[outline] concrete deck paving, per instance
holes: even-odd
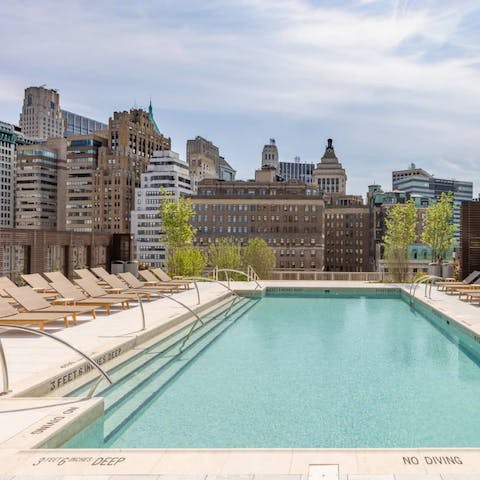
[[[267,449],[209,450],[68,450],[60,449],[30,450],[28,443],[29,435],[50,418],[70,411],[77,400],[70,398],[43,397],[23,399],[11,396],[49,379],[79,362],[78,355],[49,339],[18,332],[0,333],[9,366],[11,394],[0,399],[0,479],[49,478],[90,478],[94,479],[121,478],[157,478],[162,480],[201,479],[299,480],[305,478],[333,478],[362,480],[371,479],[400,480],[429,478],[447,480],[480,479],[480,449],[400,449],[340,450],[318,449],[305,450],[295,449],[271,450]],[[95,321],[81,315],[78,326],[66,329],[48,324],[46,330],[67,341],[89,354],[98,356],[112,351],[129,341],[140,341],[141,334],[141,309],[137,306],[108,316],[100,313]],[[467,304],[456,297],[432,289],[430,298],[424,297],[424,287],[419,287],[416,293],[417,297],[480,336],[480,307]],[[167,298],[144,303],[147,331],[156,331],[179,316],[185,316],[185,309]],[[336,281],[262,281],[262,287],[307,288],[366,288],[370,289],[399,288],[409,289],[400,285]],[[224,286],[200,283],[201,306],[220,302],[228,293]],[[190,290],[174,296],[191,308],[198,308],[196,290]],[[244,291],[256,289],[254,283],[232,282],[231,287]],[[87,403],[77,408],[87,408]]]

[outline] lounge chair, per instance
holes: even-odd
[[[480,275],[480,271],[474,271],[471,273],[461,281],[460,282],[450,281],[445,281],[437,282],[438,288],[440,290],[445,290],[446,287],[452,288],[456,286],[461,286],[468,285],[472,284],[475,280],[477,280]]]
[[[92,297],[96,298],[100,298],[121,301],[128,307],[128,301],[137,300],[130,295],[122,295],[110,294],[97,284],[93,284],[87,280],[83,279],[76,279],[75,281],[86,293]]]
[[[14,287],[18,286],[9,278],[7,277],[0,277],[0,297],[11,298],[5,291],[6,288]]]
[[[89,280],[94,283],[98,284],[104,288],[108,291],[110,289],[108,286],[107,282],[106,282],[97,277],[99,276],[94,275],[90,270],[85,268],[86,269],[74,269],[74,272],[81,278]],[[117,289],[112,289],[115,290]]]
[[[52,290],[47,280],[38,273],[32,274],[22,274],[21,276],[24,281],[33,288],[33,290],[39,293],[52,293]]]
[[[191,287],[190,286],[191,282],[185,280],[177,279],[172,279],[164,270],[159,267],[158,267],[151,269],[151,270],[161,282],[166,283],[173,285],[178,285],[186,289],[190,289]]]
[[[71,283],[70,281],[62,272],[58,271],[53,271],[55,272],[44,272],[44,274],[50,281],[51,282],[64,282],[66,281]]]
[[[24,324],[38,325],[42,332],[46,323],[62,320],[67,328],[69,327],[68,320],[68,314],[59,312],[58,313],[50,312],[27,312],[19,313],[5,298],[0,298],[0,323],[11,324],[9,325]]]
[[[124,281],[115,275],[110,274],[105,271],[102,274],[102,279],[106,282],[108,287],[102,287],[107,293],[123,295],[128,295],[132,296],[132,298],[138,295],[151,301],[151,296],[152,292],[145,289],[140,290],[135,288],[133,289],[128,286]]]
[[[178,285],[158,285],[154,286],[146,284],[137,279],[132,273],[127,272],[117,274],[130,288],[137,289],[135,288],[143,289],[147,291],[159,294],[164,293],[171,293],[178,292],[179,288]]]
[[[95,268],[91,268],[91,273],[92,271],[95,275],[108,284],[109,277],[111,274],[102,267],[93,267]]]
[[[473,291],[480,291],[480,278],[479,278],[472,283],[467,285],[466,284],[458,285],[449,285],[445,284],[444,291],[448,294],[459,294],[460,292]]]
[[[74,305],[88,305],[105,308],[107,314],[110,314],[112,305],[120,305],[122,309],[128,307],[128,300],[103,298],[89,297],[83,293],[83,290],[70,282],[51,282],[51,287],[61,295],[66,301],[70,301]]]
[[[78,314],[90,313],[96,319],[96,314],[95,310],[92,306],[52,305],[28,286],[22,286],[24,287],[7,288],[6,291],[9,295],[17,301],[19,305],[27,311],[41,313],[45,312],[56,313],[63,313],[71,315],[75,326],[76,324]]]

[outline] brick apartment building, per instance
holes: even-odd
[[[197,196],[192,197],[195,214],[192,224],[198,229],[194,243],[206,250],[210,243],[220,238],[235,238],[244,246],[250,238],[261,237],[275,250],[277,262],[276,267],[282,269],[301,269],[322,270],[324,265],[324,235],[323,220],[325,204],[317,188],[295,180],[284,182],[275,182],[275,169],[268,166],[257,172],[255,181],[246,181],[224,182],[217,180],[204,180],[199,184]]]

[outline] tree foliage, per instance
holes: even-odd
[[[192,246],[193,241],[196,231],[190,222],[194,212],[191,200],[183,197],[175,199],[171,193],[161,189],[162,200],[160,207],[160,214],[163,233],[163,240],[166,246],[167,256],[167,264],[169,273],[178,276],[195,276],[200,275],[205,265],[205,260],[200,250]]]
[[[168,258],[168,267],[169,273],[173,276],[180,276],[187,277],[200,276],[205,266],[205,259],[200,250],[192,246],[182,246],[184,247],[177,248],[171,251]]]
[[[239,243],[232,239],[226,238],[220,238],[215,242],[210,244],[208,250],[208,263],[214,267],[239,270],[242,266],[242,261],[241,248]]]
[[[408,270],[408,246],[416,241],[417,212],[416,208],[413,200],[410,200],[404,204],[398,204],[391,208],[386,219],[386,233],[384,237],[385,254],[384,256],[393,280],[401,282],[405,281]]]
[[[187,245],[191,245],[196,232],[195,228],[189,223],[194,213],[193,207],[190,199],[181,197],[176,200],[171,193],[161,189],[162,198],[160,209],[160,213],[164,240],[168,250],[172,250],[183,247]]]
[[[250,265],[255,271],[261,279],[268,279],[276,264],[276,258],[274,250],[261,238],[254,238],[249,240],[244,250],[243,257],[243,261],[245,270]]]
[[[453,217],[453,192],[443,193],[438,201],[428,207],[426,211],[425,222],[422,237],[422,242],[429,246],[432,250],[432,260],[440,262],[450,250],[453,244],[455,227],[452,223]]]

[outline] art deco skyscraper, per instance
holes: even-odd
[[[43,86],[38,87],[28,87],[25,91],[24,101],[20,118],[19,125],[24,135],[36,140],[45,140],[52,137],[63,137],[64,133],[64,121],[59,103],[59,93],[53,89],[48,89]]]

